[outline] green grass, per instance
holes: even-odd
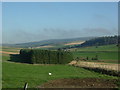
[[[8,47],[2,47],[2,51],[11,52],[20,52],[18,51],[22,48],[18,48]]]
[[[90,60],[92,57],[96,57],[94,56],[98,55],[98,60],[108,63],[118,63],[118,52],[83,52],[77,51],[79,52],[73,52],[74,59],[75,58],[77,57],[84,58],[88,57]]]
[[[24,86],[25,82],[28,82],[29,84],[29,88],[33,88],[38,86],[50,80],[64,78],[96,78],[113,79],[117,79],[117,77],[110,76],[101,74],[80,68],[75,67],[66,65],[54,65],[46,66],[38,65],[22,64],[13,63],[3,62],[3,73],[2,71],[3,75],[3,79],[2,84],[3,84],[3,88],[22,88]],[[52,76],[49,76],[48,73],[51,72],[52,74]]]
[[[10,60],[10,55],[8,54],[2,54],[2,60],[3,62],[9,60]],[[1,58],[1,54],[0,56]]]
[[[83,58],[89,57],[87,58],[89,58],[89,62],[91,58],[96,56],[97,55],[98,56],[98,60],[102,62],[109,63],[118,63],[118,47],[115,45],[104,45],[102,46],[98,46],[96,49],[96,46],[88,47],[79,48],[76,50],[72,51],[73,53],[74,58],[78,57]]]
[[[104,45],[102,46],[98,46],[96,49],[96,46],[87,47],[83,47],[76,50],[78,51],[118,51],[118,47],[115,45]]]
[[[29,85],[28,86],[29,88],[33,88],[38,86],[50,80],[58,79],[63,78],[97,78],[112,79],[116,79],[119,77],[110,76],[98,73],[81,68],[65,65],[45,65],[47,66],[41,65],[35,65],[27,64],[17,63],[13,63],[6,60],[10,60],[10,58],[9,54],[2,54],[2,61],[3,59],[2,66],[2,76],[3,74],[2,82],[3,88],[23,88],[23,87],[26,81]],[[94,51],[94,53],[92,49],[90,50],[93,52],[82,50],[85,52],[81,52],[79,51],[73,52],[74,56],[75,57],[79,56],[83,57],[90,56],[88,57],[93,57],[94,55],[99,54],[98,56],[100,59],[106,61],[104,62],[109,62],[113,63],[117,61],[117,54],[114,50],[106,53],[107,52],[98,52]],[[8,47],[3,49],[7,51],[11,51],[14,49]],[[52,76],[49,76],[48,73],[51,72],[52,74]],[[19,50],[17,49],[13,48],[15,49],[13,50]]]

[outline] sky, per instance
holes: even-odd
[[[59,39],[70,38],[83,37],[96,36],[117,35],[118,33],[118,3],[116,2],[3,2],[2,5],[2,42],[5,43],[10,44],[21,43],[38,41],[50,39]]]

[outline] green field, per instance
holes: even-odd
[[[109,79],[107,78],[112,79],[117,79],[117,77],[110,76],[104,75],[97,73],[87,70],[83,69],[84,68],[79,68],[71,66],[63,65],[53,65],[49,66],[35,65],[23,64],[11,63],[3,62],[3,78],[2,85],[3,83],[3,88],[22,88],[24,86],[25,82],[28,82],[29,83],[29,87],[31,88],[36,87],[50,80],[62,78],[102,78]],[[49,76],[48,73],[51,72],[52,74],[52,76]]]
[[[102,45],[104,46],[99,46],[95,47],[97,46],[86,47],[78,48],[77,51],[118,51],[118,47],[115,45]]]
[[[98,46],[97,49],[95,46],[89,47],[79,48],[76,50],[72,51],[73,53],[74,58],[80,57],[78,58],[84,58],[88,57],[90,62],[91,60],[91,58],[96,56],[97,55],[98,56],[98,60],[101,62],[110,63],[118,63],[118,58],[119,60],[118,55],[118,47],[115,45],[106,45],[102,46]]]
[[[8,47],[2,47],[2,51],[13,52],[20,52],[18,51],[22,48],[18,48]]]
[[[97,55],[98,56],[98,60],[102,62],[109,63],[118,63],[118,52],[73,52],[73,54],[74,58],[78,58],[77,57],[81,58],[85,58],[88,57],[91,61],[91,58],[96,56]],[[94,59],[93,61],[95,61]],[[97,61],[97,60],[96,59],[96,61]]]
[[[65,65],[35,65],[22,63],[12,62],[7,60],[10,60],[10,55],[8,54],[2,54],[2,73],[3,77],[2,80],[2,84],[3,88],[23,88],[25,82],[28,82],[29,86],[27,87],[32,88],[34,88],[50,80],[66,78],[97,78],[112,79],[116,79],[119,77],[111,76],[106,75],[91,71],[81,68]],[[111,58],[111,62],[115,62],[117,59],[115,55],[118,53],[113,52],[112,54],[110,51],[108,55],[107,56],[105,51],[105,53],[101,52],[92,53],[90,52],[83,52],[77,51],[73,53],[74,55],[74,57],[81,56],[94,56],[96,53],[99,54],[102,60],[106,60],[106,61],[110,58]],[[17,48],[3,48],[3,51],[12,51],[19,52],[16,50],[20,50]],[[49,76],[48,73],[51,72],[52,74],[52,76]]]

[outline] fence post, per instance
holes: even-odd
[[[27,90],[28,85],[27,81],[24,86],[24,90]]]

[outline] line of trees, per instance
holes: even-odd
[[[37,49],[21,49],[20,51],[20,55],[23,59],[24,60],[28,63],[35,64],[66,64],[73,60],[73,56],[72,53],[68,52],[69,51],[64,51],[60,50],[56,51],[45,50]]]
[[[79,45],[70,46],[69,48],[69,46],[67,47],[62,48],[64,49],[77,48],[91,46],[96,46],[96,48],[99,46],[103,45],[107,45],[116,44],[118,46],[119,45],[120,47],[120,36],[119,35],[117,36],[116,34],[115,36],[111,36],[99,37],[85,41],[85,42]]]
[[[119,36],[105,36],[107,37],[102,37],[96,38],[89,40],[82,44],[81,43],[81,47],[88,46],[96,46],[105,45],[116,44],[117,45],[118,44]]]
[[[82,60],[86,61],[93,60],[99,60],[98,57],[98,55],[93,56],[95,57],[87,57],[89,56],[85,57],[76,57],[75,60],[77,61]]]

